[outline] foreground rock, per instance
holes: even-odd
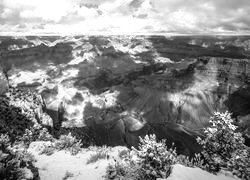
[[[238,178],[233,176],[229,173],[221,174],[223,173],[221,173],[217,175],[212,174],[200,169],[201,168],[190,168],[177,164],[173,166],[172,172],[170,175],[167,179],[168,180],[196,180],[200,179],[201,180],[241,180]],[[160,178],[156,180],[165,180]]]

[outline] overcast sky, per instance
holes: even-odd
[[[127,34],[168,33],[195,34],[215,34],[219,33],[242,34],[250,34],[250,0],[0,0],[0,35],[8,33],[17,34],[15,33],[38,34],[116,34]]]

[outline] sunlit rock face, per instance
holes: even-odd
[[[2,52],[0,59],[3,70],[7,74],[10,85],[22,88],[35,89],[42,95],[45,106],[44,110],[53,120],[53,126],[55,130],[78,128],[78,129],[87,128],[90,136],[96,144],[138,146],[138,137],[150,133],[154,133],[160,138],[167,138],[170,146],[173,140],[183,154],[191,154],[200,150],[195,141],[195,136],[200,133],[201,128],[208,125],[209,118],[214,111],[221,111],[230,110],[242,125],[247,135],[249,124],[249,95],[248,91],[250,76],[249,50],[241,44],[247,43],[246,39],[222,39],[218,37],[203,38],[199,37],[178,37],[168,38],[155,36],[151,37],[137,36],[114,36],[110,37],[94,36],[77,36],[75,37],[26,37],[22,38],[33,45],[15,50],[7,47],[6,51]],[[216,44],[222,44],[222,48]],[[239,106],[234,103],[238,101]]]

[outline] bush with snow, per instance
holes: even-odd
[[[70,132],[68,135],[61,135],[59,139],[55,141],[55,148],[59,150],[66,150],[71,151],[69,152],[73,155],[77,155],[76,154],[81,151],[81,147],[82,145],[81,140],[77,140],[76,137],[72,136]]]
[[[102,147],[97,148],[99,147],[93,147],[95,148],[90,147],[89,149],[94,149],[95,151],[95,152],[93,155],[92,153],[90,157],[87,161],[86,164],[94,163],[101,159],[105,159],[109,157],[108,152],[108,151],[111,149],[105,146]]]
[[[140,138],[139,150],[133,149],[136,153],[138,160],[137,162],[140,168],[139,175],[145,179],[167,178],[171,171],[171,165],[176,164],[177,162],[177,154],[175,149],[173,148],[168,148],[166,145],[165,140],[163,140],[159,142],[157,142],[156,137],[155,135],[148,135],[150,136],[145,136],[145,138]]]
[[[176,150],[174,147],[168,148],[164,140],[158,142],[155,135],[147,135],[143,138],[140,137],[140,142],[138,150],[134,148],[128,153],[123,153],[120,159],[116,159],[115,165],[108,165],[106,179],[137,179],[154,180],[158,178],[167,178],[171,172],[172,166],[177,163],[192,167],[197,166],[203,166],[203,162],[198,154],[191,161],[188,157],[181,155],[177,155]]]
[[[54,139],[52,143],[47,145],[43,150],[41,153],[41,154],[45,154],[49,155],[53,154],[55,150],[64,150],[69,151],[72,155],[76,155],[78,153],[82,150],[82,145],[81,140],[79,140],[75,137],[71,135],[71,133],[67,134],[69,135],[61,135],[59,139]]]
[[[230,113],[226,112],[225,113],[215,112],[213,116],[210,119],[211,126],[204,129],[205,139],[197,138],[198,142],[202,145],[203,149],[202,154],[204,157],[209,171],[213,172],[217,172],[223,169],[230,171],[235,175],[241,178],[250,179],[250,156],[249,149],[244,144],[244,139],[241,133],[235,131],[237,127],[233,124],[233,120]]]
[[[44,127],[43,128],[40,124],[36,123],[36,124],[28,129],[25,129],[25,133],[23,135],[20,139],[22,142],[28,145],[32,142],[37,141],[54,141],[53,135],[49,134],[48,130]]]

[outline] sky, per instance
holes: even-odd
[[[250,34],[250,0],[0,0],[0,35],[11,34],[66,34],[77,34],[81,35],[88,34],[165,34],[163,33],[181,34]]]

